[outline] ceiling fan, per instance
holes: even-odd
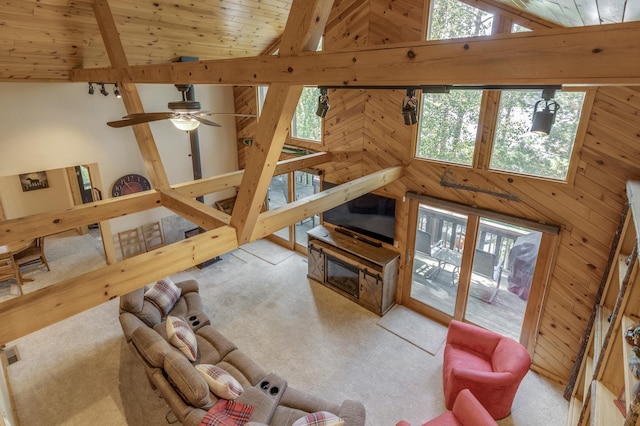
[[[177,89],[182,93],[182,101],[168,102],[168,112],[135,113],[124,116],[122,120],[111,121],[107,123],[109,126],[117,128],[138,124],[168,119],[180,130],[189,131],[196,129],[200,123],[211,126],[221,127],[219,124],[204,117],[218,115],[227,115],[247,117],[256,117],[256,114],[216,113],[201,110],[200,102],[193,100],[189,100],[187,95],[192,86],[189,84],[176,84]]]

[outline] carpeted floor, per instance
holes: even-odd
[[[307,262],[305,257],[290,252],[285,256],[280,247],[271,247],[275,257],[269,256],[269,243],[263,241],[258,249],[239,249],[222,256],[222,260],[204,269],[193,268],[175,275],[174,280],[193,278],[199,280],[204,304],[214,326],[265,369],[285,377],[291,386],[336,401],[348,398],[360,400],[366,405],[368,426],[392,426],[402,418],[417,426],[445,411],[441,381],[442,345],[432,346],[433,355],[377,324],[381,318],[324,287],[306,279]],[[21,425],[165,425],[168,409],[160,397],[150,388],[139,362],[124,342],[118,320],[117,299],[10,343],[17,346],[22,360],[9,366],[9,374]],[[499,422],[500,425],[562,425],[566,421],[567,403],[562,397],[562,388],[530,372],[525,379],[515,400],[511,416]],[[38,281],[54,271],[61,274],[62,264],[57,261],[51,265],[52,272],[33,272],[34,282],[25,284],[25,293],[40,286]],[[412,318],[418,328],[441,327],[422,317]],[[69,254],[63,259],[70,270],[77,270]],[[83,239],[73,244],[76,249],[83,244],[95,244],[95,240]]]

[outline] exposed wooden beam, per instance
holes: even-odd
[[[198,226],[205,229],[210,230],[221,226],[228,225],[230,221],[230,216],[223,212],[198,201],[194,199],[180,194],[174,191],[161,191],[162,205]]]
[[[238,193],[230,224],[237,230],[239,244],[249,242],[275,169],[276,164],[282,148],[287,138],[291,123],[303,86],[284,83],[270,85],[257,127],[253,145]],[[333,4],[333,0],[294,0],[291,7],[280,45],[279,56],[286,57],[307,50],[315,50],[319,42]]]
[[[225,226],[157,249],[58,283],[4,302],[0,306],[0,344],[6,343],[96,306],[134,290],[146,284],[196,265],[238,247],[233,228]]]
[[[80,226],[103,221],[121,216],[155,208],[161,206],[161,197],[159,191],[151,190],[143,192],[81,205],[64,210],[39,214],[0,222],[0,245],[15,242],[32,240],[37,237],[66,231]]]
[[[403,166],[395,166],[374,173],[307,197],[285,205],[276,209],[261,213],[253,234],[250,240],[257,240],[273,233],[278,230],[309,217],[322,212],[377,189],[390,183],[401,177],[403,172]]]
[[[134,134],[153,188],[158,189],[169,189],[169,182],[149,125],[146,123],[132,126]],[[128,62],[110,9],[107,0],[94,0],[93,5],[94,12],[112,67],[128,67]],[[128,114],[145,112],[135,84],[118,80],[114,80],[119,86],[122,98]]]
[[[193,198],[204,195],[213,193],[234,187],[238,187],[241,183],[244,170],[240,170],[220,175],[189,182],[173,185],[172,189],[181,194]],[[274,174],[277,175],[293,171],[317,166],[321,164],[329,162],[333,157],[332,153],[324,152],[320,152],[300,157],[278,161]]]
[[[640,85],[640,21],[620,24],[548,29],[530,32],[451,40],[417,42],[378,46],[346,51],[304,53],[288,57],[267,56],[222,60],[203,61],[194,63],[148,65],[114,69],[73,70],[71,81],[125,81],[147,83],[190,83],[240,85],[253,85],[279,83],[310,85],[358,85],[369,86],[402,85],[483,84],[557,84],[592,85]]]

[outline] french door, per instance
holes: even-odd
[[[430,317],[446,323],[452,319],[464,320],[513,338],[526,345],[533,332],[536,310],[542,298],[544,283],[555,240],[553,233],[544,232],[531,223],[532,227],[527,227],[525,221],[513,219],[498,214],[499,220],[493,215],[471,209],[457,209],[453,206],[432,205],[411,199],[411,215],[408,239],[412,254],[406,276],[410,282],[403,293],[403,304]]]

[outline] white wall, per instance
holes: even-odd
[[[112,94],[113,85],[106,85],[110,93],[107,97],[100,94],[97,87],[94,95],[89,95],[87,83],[0,83],[0,177],[36,171],[55,169],[90,163],[98,163],[106,199],[110,195],[112,183],[120,176],[130,173],[137,173],[148,177],[131,128],[114,129],[106,125],[107,121],[115,120],[126,114],[123,103]],[[237,170],[237,155],[234,117],[220,117],[212,118],[223,126],[219,128],[201,125],[199,129],[203,178]],[[188,134],[176,129],[168,120],[150,124],[171,184],[193,180],[193,175]],[[234,112],[232,87],[202,85],[195,87],[196,99],[200,101],[204,110],[219,112]],[[180,93],[173,85],[137,85],[146,112],[167,111],[167,102],[181,100]],[[111,220],[113,233],[156,220],[171,213],[163,208],[148,212]],[[233,195],[228,192],[207,197],[206,203]],[[0,201],[7,210],[12,201],[0,193]]]

